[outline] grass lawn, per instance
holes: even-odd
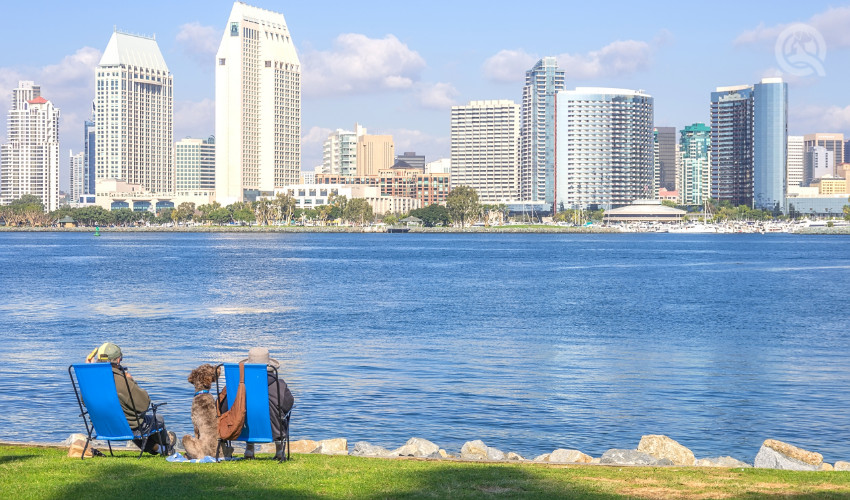
[[[161,457],[146,456],[137,461],[134,454],[123,452],[114,457],[83,459],[66,458],[66,450],[34,447],[0,446],[0,496],[11,499],[28,498],[63,499],[110,498],[124,499],[143,498],[329,498],[584,498],[588,499],[627,498],[850,498],[850,472],[797,472],[751,469],[734,469],[571,466],[376,459],[346,456],[294,455],[291,461],[283,463],[265,459],[214,464],[168,463]]]

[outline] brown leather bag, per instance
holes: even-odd
[[[221,413],[218,422],[218,431],[221,439],[226,440],[233,440],[238,438],[243,428],[246,417],[246,390],[244,382],[244,363],[239,363],[240,378],[235,400],[233,404],[228,411]]]

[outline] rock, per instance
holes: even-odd
[[[834,470],[837,471],[850,471],[850,462],[842,461],[837,461],[834,465]]]
[[[505,460],[506,454],[500,450],[496,448],[491,447],[487,447],[487,454],[486,456],[487,460],[498,461]]]
[[[331,439],[319,441],[317,448],[311,452],[313,453],[331,455],[347,455],[348,453],[347,439],[343,438],[334,438],[336,439]]]
[[[669,459],[674,465],[683,466],[693,466],[695,462],[695,457],[692,451],[667,436],[661,435],[647,435],[642,437],[637,450],[650,455],[659,459]]]
[[[550,453],[546,453],[538,456],[533,459],[534,462],[548,462],[550,458],[551,454]]]
[[[290,453],[311,453],[319,446],[318,442],[311,440],[301,440],[290,442]]]
[[[449,454],[445,451],[447,450],[441,448],[441,449],[438,450],[438,454],[442,457],[440,458],[449,458]]]
[[[834,467],[830,464],[825,462],[821,464],[821,470],[824,471],[833,471],[834,469]]]
[[[603,454],[600,461],[601,464],[628,465],[657,466],[664,466],[673,465],[672,461],[666,458],[659,459],[646,453],[635,450],[617,449],[610,449]]]
[[[84,436],[83,439],[78,439],[72,442],[70,445],[67,457],[80,458],[82,454],[84,448],[86,444],[86,440]],[[92,457],[92,447],[90,443],[85,452],[85,457]]]
[[[354,448],[351,454],[357,456],[384,457],[395,456],[388,450],[382,447],[373,445],[367,442],[362,441],[355,443]]]
[[[758,468],[781,469],[786,470],[809,471],[820,470],[820,465],[814,465],[806,463],[794,458],[785,455],[765,445],[763,445],[760,449],[755,459],[754,467]]]
[[[487,451],[488,447],[480,440],[466,442],[461,449],[461,453],[460,457],[463,459],[482,460],[487,459]]]
[[[434,443],[424,439],[415,437],[408,440],[406,444],[390,452],[393,456],[402,456],[425,457],[439,452],[439,447]]]
[[[524,461],[525,459],[520,455],[514,452],[509,452],[508,454],[507,452],[505,459],[511,461]]]
[[[599,457],[595,457],[591,459],[590,464],[600,464],[601,462],[601,458]]]
[[[68,446],[72,445],[76,441],[82,441],[84,444],[88,435],[77,433],[75,434],[70,434],[69,437],[64,440],[61,444],[64,446]]]
[[[811,452],[783,442],[771,439],[764,440],[763,446],[767,447],[787,457],[812,465],[819,466],[823,461],[823,456],[819,453]]]
[[[567,463],[589,463],[593,458],[577,450],[567,449],[556,449],[551,453],[548,462]]]
[[[702,467],[714,467],[737,468],[749,468],[753,466],[728,456],[720,456],[721,457],[699,459],[695,461],[695,466]]]
[[[441,459],[445,458],[438,451],[426,456],[425,458],[432,459]]]
[[[274,454],[276,451],[275,443],[262,443],[258,445],[255,445],[255,453],[269,453]]]

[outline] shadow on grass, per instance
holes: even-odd
[[[37,457],[35,455],[29,454],[27,455],[8,455],[0,456],[0,464],[3,464],[15,462],[29,460]]]

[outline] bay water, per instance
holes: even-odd
[[[86,233],[0,233],[0,441],[58,442],[83,429],[67,370],[105,340],[121,345],[129,371],[162,407],[168,426],[180,436],[191,431],[190,409],[194,390],[185,377],[199,364],[242,360],[251,346],[268,346],[296,398],[291,430],[293,439],[347,438],[393,448],[414,436],[426,438],[456,454],[466,440],[482,439],[488,445],[530,457],[559,448],[574,448],[597,457],[608,448],[635,448],[643,434],[667,434],[703,457],[728,454],[751,463],[763,439],[776,438],[823,454],[826,461],[850,460],[850,366],[847,305],[850,286],[850,236],[615,234],[307,234],[107,233],[98,238]]]

